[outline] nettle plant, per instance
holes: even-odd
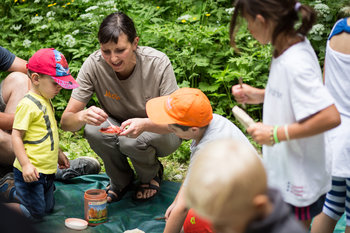
[[[116,11],[123,11],[133,18],[140,38],[140,45],[145,45],[153,47],[167,54],[172,62],[179,86],[184,87],[196,87],[204,91],[210,99],[215,112],[232,119],[231,110],[232,106],[236,104],[230,93],[231,86],[238,82],[238,78],[242,77],[244,82],[257,87],[264,87],[267,77],[271,54],[271,46],[260,46],[251,36],[245,27],[241,27],[237,35],[237,44],[241,53],[236,53],[229,45],[228,27],[233,8],[229,0],[208,0],[204,1],[194,0],[152,0],[148,1],[134,0],[31,0],[3,0],[0,9],[1,18],[0,41],[2,46],[7,48],[19,57],[27,59],[37,50],[44,47],[54,47],[63,53],[67,58],[72,74],[76,77],[83,62],[94,50],[98,49],[97,33],[99,25],[105,16]],[[340,9],[344,8],[346,0],[333,2],[317,0],[311,1],[301,1],[314,7],[318,13],[318,21],[310,33],[309,38],[320,58],[320,63],[323,63],[325,43],[328,34],[339,15]],[[58,119],[61,115],[70,96],[70,91],[63,91],[54,100]],[[256,119],[261,119],[261,105],[247,107],[247,111]],[[95,96],[90,104],[98,104]],[[7,74],[2,73],[2,78]]]

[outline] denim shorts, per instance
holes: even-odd
[[[23,180],[23,176],[21,171],[14,167],[14,174],[16,193],[17,196],[21,202],[21,208],[25,216],[32,219],[40,219],[46,214],[52,212],[55,204],[54,197],[54,189],[55,191],[54,179],[55,175],[53,174],[46,175],[46,174],[39,173],[40,177],[38,181],[27,183]]]

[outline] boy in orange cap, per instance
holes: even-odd
[[[188,177],[191,172],[191,167],[197,151],[207,143],[214,140],[228,138],[235,139],[246,144],[254,150],[254,149],[245,136],[231,121],[217,114],[213,114],[209,99],[201,90],[192,88],[183,88],[174,92],[170,95],[154,98],[147,102],[146,107],[147,114],[150,120],[157,124],[168,124],[169,129],[179,137],[188,140],[192,138],[190,163],[188,172],[184,182],[181,187],[174,201],[168,208],[165,214],[167,221],[164,232],[180,232],[186,218],[188,211],[185,201],[185,195]],[[203,223],[202,232],[211,232]],[[191,226],[191,223],[186,223],[185,226]],[[188,232],[190,228],[186,227]],[[187,219],[193,219],[192,217]]]

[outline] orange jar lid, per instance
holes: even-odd
[[[85,192],[84,197],[86,199],[94,200],[103,199],[107,198],[107,194],[105,190],[97,189],[90,189]]]

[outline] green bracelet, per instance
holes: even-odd
[[[275,143],[279,143],[278,136],[277,135],[277,131],[279,126],[277,125],[275,125],[273,131],[273,135]]]

